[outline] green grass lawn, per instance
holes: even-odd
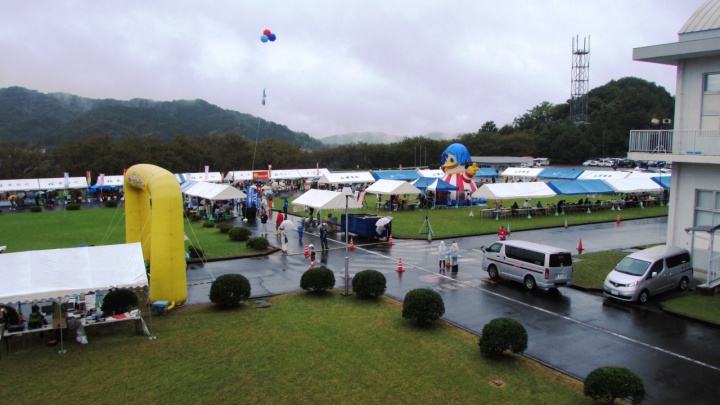
[[[602,289],[606,277],[613,269],[617,263],[630,253],[621,251],[606,251],[573,256],[576,261],[573,264],[573,284],[582,287],[587,288]]]
[[[441,322],[426,328],[415,327],[401,317],[401,305],[389,299],[363,300],[334,292],[319,296],[302,293],[268,298],[273,307],[262,309],[248,303],[235,310],[219,310],[212,304],[175,309],[168,316],[152,318],[156,342],[135,334],[133,325],[99,326],[87,329],[90,344],[84,346],[69,342],[65,356],[57,355],[58,347],[47,347],[33,335],[26,336],[23,342],[13,340],[10,355],[1,359],[2,402],[10,404],[71,403],[90,401],[96,404],[136,403],[170,404],[221,403],[265,404],[284,403],[384,403],[591,404],[591,400],[583,396],[581,383],[519,356],[508,354],[503,358],[490,360],[481,357],[475,336]],[[505,385],[495,386],[492,381],[500,381]]]
[[[696,291],[688,295],[664,302],[663,305],[666,309],[718,324],[720,324],[720,295],[716,295],[712,296],[702,295]]]

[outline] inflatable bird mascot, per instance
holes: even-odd
[[[473,181],[473,176],[477,173],[478,169],[477,165],[471,162],[471,158],[469,152],[465,146],[458,143],[454,143],[447,147],[442,154],[441,167],[444,173],[443,180],[453,185],[458,187],[458,191],[451,192],[453,199],[458,199],[458,194],[464,192],[468,196],[478,188]]]

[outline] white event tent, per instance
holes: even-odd
[[[0,180],[0,192],[21,191],[29,191],[40,190],[40,187],[38,179],[14,179],[10,180]]]
[[[65,178],[44,178],[38,179],[40,189],[43,190],[72,189],[83,189],[88,188],[87,178],[83,177],[69,177],[66,182]]]
[[[333,173],[326,173],[322,175],[318,181],[318,183],[323,184],[341,184],[364,183],[374,183],[375,179],[370,172],[335,172]]]
[[[506,177],[514,177],[533,178],[533,179],[537,178],[540,173],[546,169],[540,168],[530,168],[514,167],[510,167],[502,172],[501,176]]]
[[[617,179],[626,178],[629,174],[629,172],[623,171],[603,171],[585,170],[578,176],[577,180],[598,180]]]
[[[417,172],[421,177],[440,178],[444,177],[445,173],[441,170],[437,169],[418,169]]]
[[[181,185],[181,193],[210,200],[222,200],[241,199],[246,197],[245,193],[230,185],[213,183],[198,181],[187,181]]]
[[[95,186],[107,186],[120,187],[124,187],[124,175],[113,175],[111,176],[98,176],[97,182],[96,182]]]
[[[542,198],[555,196],[556,194],[546,183],[540,182],[527,182],[525,183],[486,183],[470,195],[474,198],[499,199],[526,198]]]
[[[201,181],[221,183],[223,179],[220,172],[207,172],[209,173],[201,172],[197,173],[181,173],[175,174],[176,177],[181,184],[187,181]]]
[[[346,195],[340,192],[326,190],[310,189],[299,197],[291,202],[291,205],[311,207],[315,209],[346,209]],[[363,208],[362,204],[359,203],[351,196],[347,198],[347,207],[350,209],[356,209]]]
[[[659,193],[663,191],[663,188],[649,177],[645,178],[635,178],[613,179],[608,179],[602,180],[617,193],[631,193],[648,192]]]
[[[30,302],[36,300],[51,300],[115,288],[127,288],[146,287],[148,283],[141,245],[137,243],[20,252],[0,254],[0,277],[3,281],[0,285],[0,303]]]
[[[368,187],[365,191],[370,194],[396,195],[403,194],[411,194],[415,195],[421,193],[421,190],[408,182],[399,180],[380,179]]]

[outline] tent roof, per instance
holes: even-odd
[[[370,172],[339,172],[331,173],[329,172],[322,175],[318,181],[319,183],[324,184],[340,184],[363,183],[371,183],[375,182],[375,179]]]
[[[77,189],[88,188],[87,178],[83,177],[69,177],[66,188],[65,178],[52,178],[38,179],[40,189],[46,190],[63,189]]]
[[[662,187],[665,189],[670,189],[671,187],[671,177],[669,176],[659,176],[655,177],[650,178],[657,183]]]
[[[538,178],[543,179],[560,179],[575,180],[584,172],[582,171],[568,169],[544,169],[538,176]]]
[[[440,178],[444,176],[444,172],[442,170],[436,169],[418,169],[417,172],[421,177],[427,177]]]
[[[420,178],[413,182],[412,184],[419,189],[423,190],[436,191],[451,191],[458,190],[459,188],[441,179],[437,178]]]
[[[148,285],[141,244],[137,243],[112,245],[5,253],[0,256],[0,277],[3,281],[0,285],[0,303],[11,303],[54,299],[114,288],[128,288],[143,287]]]
[[[346,209],[346,195],[340,192],[326,190],[310,189],[299,197],[291,202],[292,205],[306,206],[318,209]],[[362,204],[358,203],[353,196],[347,198],[348,209],[357,209],[362,208]]]
[[[296,170],[271,170],[271,180],[296,179],[304,177]]]
[[[528,182],[524,183],[497,183],[493,184],[487,183],[483,185],[471,195],[474,198],[498,199],[525,198],[523,197],[536,198],[554,197],[557,194],[543,182]]]
[[[576,179],[579,180],[603,179],[616,178],[624,178],[628,176],[629,172],[621,171],[604,171],[586,170]]]
[[[418,179],[420,176],[417,171],[411,170],[390,170],[388,171],[373,171],[372,176],[377,180],[385,179],[390,180],[410,181]]]
[[[220,200],[241,199],[246,197],[245,193],[230,185],[222,184],[218,184],[199,181],[187,181],[181,185],[181,192],[185,194],[202,198],[213,200]]]
[[[329,174],[330,173],[328,169],[326,168],[313,168],[309,169],[296,169],[303,178],[314,178],[319,177],[325,174]]]
[[[371,185],[366,189],[366,193],[393,195],[402,194],[418,194],[422,191],[413,185],[405,181],[381,179]]]
[[[558,194],[567,195],[614,193],[615,191],[603,180],[599,180],[579,180],[555,181],[547,182],[548,186]]]
[[[38,179],[15,179],[13,180],[0,180],[0,192],[17,191],[22,191],[41,190]]]
[[[183,183],[190,180],[199,181],[217,182],[221,182],[224,180],[219,172],[208,172],[206,176],[206,172],[201,172],[197,173],[180,173],[174,174],[180,183]]]
[[[535,178],[545,169],[539,168],[529,168],[515,167],[511,167],[503,171],[501,175],[504,177],[520,177]]]
[[[476,173],[474,177],[498,177],[499,175],[497,171],[493,168],[479,168],[478,172]]]
[[[650,178],[628,178],[624,179],[610,179],[604,180],[615,192],[622,193],[645,192],[660,192],[663,188],[657,183]]]
[[[110,176],[104,176],[103,183],[104,184],[100,184],[100,177],[98,177],[98,179],[95,185],[96,186],[113,186],[124,187],[124,176],[122,175],[114,175]]]

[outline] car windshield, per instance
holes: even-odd
[[[646,261],[640,260],[634,258],[626,257],[616,266],[615,270],[622,273],[638,276],[644,275],[651,263]]]

